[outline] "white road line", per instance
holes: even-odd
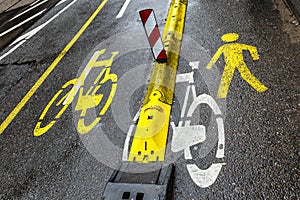
[[[131,125],[129,129],[125,140],[123,152],[122,161],[128,161],[129,145],[130,139],[132,134],[135,127],[135,125]]]
[[[129,145],[130,139],[134,130],[135,126],[136,125],[132,125],[128,128],[130,129],[128,130],[124,145],[123,152],[122,161],[128,161],[129,149]],[[136,114],[134,118],[133,117],[133,122],[135,122],[136,123],[140,115],[140,109]]]
[[[68,0],[62,0],[56,4],[55,7],[58,6],[63,3],[67,1]]]
[[[21,13],[17,15],[8,21],[11,21],[26,13],[35,8],[44,3],[48,1],[49,0],[45,0],[33,6]]]
[[[45,11],[47,10],[45,9],[43,10],[27,19],[15,26],[1,33],[0,36],[1,37],[6,34],[12,31],[17,28],[18,28],[24,24],[35,18],[40,15]]]
[[[11,46],[17,44],[16,46],[11,49],[6,53],[4,55],[0,56],[0,60],[4,59],[6,57],[13,52],[19,47],[27,40],[28,40],[32,37],[42,29],[56,18],[65,11],[77,1],[78,0],[74,0],[65,7],[61,10],[55,15],[46,22],[43,24],[39,26],[27,33],[23,35],[18,38],[12,43],[8,46]]]
[[[41,0],[38,0],[34,2],[29,6],[32,6],[39,2]]]
[[[0,55],[0,60],[1,60],[10,54],[14,51],[24,43],[27,41],[25,40],[24,40],[20,42],[15,46],[7,52],[1,56]]]
[[[126,0],[121,9],[116,17],[117,18],[121,18],[122,17],[130,2],[130,0]]]

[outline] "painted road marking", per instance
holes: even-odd
[[[2,123],[0,126],[0,134],[2,134],[7,127],[21,110],[45,80],[55,68],[65,55],[71,48],[79,38],[85,31],[101,10],[108,1],[109,0],[103,0],[101,4],[99,6],[77,33],[53,62],[44,73],[33,86],[18,104],[9,115]]]
[[[172,124],[173,133],[171,150],[174,152],[178,152],[197,144],[204,142],[206,139],[206,130],[205,126],[201,125],[192,125],[188,126],[176,127],[174,123],[170,123]]]
[[[80,111],[80,117],[77,123],[77,129],[80,134],[85,134],[89,132],[100,122],[101,118],[107,111],[114,97],[117,86],[117,82],[118,78],[116,74],[110,73],[111,68],[113,61],[115,57],[119,52],[111,52],[110,58],[103,60],[99,60],[99,57],[105,53],[106,49],[101,49],[103,50],[96,51],[93,55],[83,71],[82,72],[79,77],[66,82],[58,92],[54,95],[45,108],[40,116],[39,120],[36,125],[34,131],[34,136],[40,136],[47,132],[56,122],[63,114],[67,108],[73,101],[75,96],[79,93],[75,108],[76,111]],[[108,97],[106,101],[100,111],[98,116],[91,122],[86,123],[85,119],[86,117],[87,110],[91,108],[95,108],[99,106],[104,96],[102,93],[98,93],[99,89],[108,81],[111,81],[111,89]],[[44,125],[43,121],[50,108],[54,107],[52,106],[62,107],[57,113],[51,112],[50,113],[56,116],[46,125]],[[85,81],[91,70],[97,68],[102,70],[97,76],[98,77],[94,77],[93,84],[89,85],[85,85]],[[64,90],[68,92],[64,95],[60,94],[64,94]],[[71,90],[68,86],[72,86]]]
[[[231,82],[236,68],[240,73],[241,77],[256,90],[259,92],[265,92],[268,88],[257,79],[250,71],[246,65],[243,56],[242,51],[245,50],[249,51],[254,61],[259,59],[259,55],[256,47],[244,44],[236,43],[231,43],[236,41],[239,37],[239,35],[235,33],[223,34],[222,40],[229,43],[220,47],[206,67],[207,69],[211,69],[212,67],[222,54],[224,54],[225,61],[226,65],[225,65],[223,74],[222,75],[221,81],[218,92],[218,98],[226,98],[229,88]]]
[[[29,5],[31,6],[35,5],[37,3],[41,1],[39,0],[36,1]]]
[[[0,60],[4,59],[6,57],[16,50],[18,48],[24,43],[32,37],[42,29],[56,18],[65,11],[72,5],[78,0],[74,0],[70,3],[55,15],[43,24],[37,27],[25,34],[16,39],[14,42],[9,45],[10,46],[17,44],[15,46],[7,52],[1,56],[0,55]]]
[[[129,130],[128,130],[124,145],[123,152],[122,161],[128,161],[129,144],[131,137],[135,127],[136,122],[137,123],[140,113],[140,109],[136,114],[134,118],[133,119],[134,124],[132,125],[130,125]]]
[[[35,8],[48,1],[49,0],[45,0],[33,6],[19,14],[15,16],[11,19],[8,21],[11,21],[28,12]]]
[[[212,185],[216,180],[221,170],[223,165],[227,165],[224,163],[213,163],[208,169],[204,170],[199,169],[196,164],[189,164],[187,165],[187,169],[194,183],[198,185],[198,186],[202,188],[206,188]]]
[[[184,156],[186,160],[193,160],[193,158],[190,149],[191,146],[202,143],[206,140],[206,130],[204,126],[200,125],[191,125],[191,120],[186,120],[184,126],[182,126],[182,123],[176,127],[174,122],[170,122],[173,130],[173,134],[171,148],[172,152],[178,152],[184,150]],[[208,168],[203,170],[199,168],[196,164],[187,164],[187,169],[190,176],[196,185],[203,188],[208,187],[213,184],[216,180],[221,170],[223,163],[214,163]],[[191,119],[196,108],[201,104],[205,104],[209,106],[212,110],[215,116],[220,116],[222,115],[221,111],[216,102],[212,97],[206,94],[202,94],[194,98],[188,109],[188,113],[186,114],[185,119]],[[218,129],[218,143],[216,155],[216,158],[224,158],[225,139],[224,126],[223,118],[217,117],[216,118]],[[195,84],[192,84],[191,87],[195,89]],[[185,82],[190,82],[187,78]],[[189,86],[186,90],[190,90]],[[181,113],[182,112],[186,109],[182,109]],[[185,81],[179,80],[183,82]],[[181,118],[181,120],[185,118]]]
[[[0,36],[1,38],[4,34],[5,35],[10,32],[23,25],[24,24],[37,17],[47,10],[48,9],[43,9],[43,10],[34,15],[18,24],[7,30],[1,33]]]
[[[121,18],[122,17],[130,2],[130,0],[126,0],[123,5],[121,9],[116,17],[117,18]]]
[[[1,60],[6,57],[17,49],[23,44],[27,41],[25,39],[21,41],[15,46],[7,52],[1,56],[0,55],[0,60]]]
[[[67,1],[68,0],[62,0],[56,4],[55,7],[60,5]]]

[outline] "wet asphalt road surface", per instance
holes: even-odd
[[[48,10],[52,8],[58,1],[59,0],[53,0],[55,1],[36,2],[38,3],[22,6],[17,8],[9,11],[2,12],[0,15],[0,25],[1,23],[0,30],[1,33],[0,38],[1,39],[0,48],[1,50],[6,46],[13,42],[15,37],[16,37],[21,34],[21,33],[27,29],[35,22]],[[3,33],[8,32],[7,35]]]
[[[130,2],[122,17],[116,18],[124,2],[120,1],[108,1],[95,19],[58,64],[0,136],[0,199],[100,199],[114,167],[120,164],[122,148],[126,137],[126,133],[141,104],[146,91],[147,80],[151,72],[152,59],[138,14],[139,9],[151,8],[155,10],[161,32],[164,26],[169,6],[169,1]],[[200,61],[199,68],[209,73],[205,68],[209,60],[224,43],[220,38],[227,33],[239,33],[239,42],[257,47],[260,56],[259,60],[254,61],[249,52],[244,52],[244,60],[253,75],[269,88],[266,92],[259,93],[243,80],[236,70],[226,99],[217,99],[217,90],[224,67],[224,59],[222,55],[213,68],[218,75],[213,81],[204,74],[198,73],[194,76],[197,95],[204,93],[211,95],[220,105],[224,119],[225,137],[225,157],[221,160],[224,165],[217,179],[210,187],[202,188],[196,185],[191,178],[186,168],[186,163],[194,163],[203,169],[208,168],[215,159],[216,136],[214,122],[209,123],[214,117],[207,107],[201,107],[197,123],[212,127],[208,132],[208,142],[192,147],[193,160],[186,161],[181,153],[174,162],[176,167],[174,189],[175,199],[299,199],[299,78],[300,28],[293,23],[284,6],[280,1],[263,0],[229,1],[206,1],[190,0],[188,4],[185,25],[183,47],[178,73],[186,73],[192,70],[188,63],[194,61]],[[79,0],[70,5],[73,1],[68,0],[50,10],[36,21],[25,33],[43,24],[69,5],[67,9],[14,51],[0,60],[0,119],[2,123],[62,51],[102,2]],[[66,82],[79,76],[94,52],[105,49],[102,59],[108,59],[112,51],[119,51],[111,68],[111,73],[117,74],[118,78],[116,95],[112,104],[93,131],[83,136],[78,135],[78,118],[80,111],[75,111],[77,97],[52,127],[41,136],[35,138],[34,131],[43,110],[51,99],[62,87]],[[115,151],[91,145],[94,132],[101,129],[115,147]],[[177,86],[171,119],[177,125],[180,118],[180,101],[182,97]],[[52,107],[45,117],[43,123],[48,124],[58,111]],[[109,84],[102,89],[104,99],[109,95],[110,88]],[[1,57],[14,47],[9,45],[0,52]],[[129,110],[129,115],[124,114],[123,108]],[[100,72],[94,71],[91,80]],[[88,117],[91,123],[94,111]]]

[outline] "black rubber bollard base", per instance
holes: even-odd
[[[120,170],[116,170],[107,184],[102,198],[104,200],[165,200],[169,200],[173,199],[173,191],[174,169],[174,165],[172,164],[167,165],[158,163],[143,164],[133,163],[124,163],[120,168]]]

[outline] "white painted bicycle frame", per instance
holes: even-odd
[[[218,147],[216,155],[216,158],[224,158],[224,153],[225,141],[223,120],[221,111],[215,100],[210,96],[206,94],[202,94],[197,96],[193,77],[194,73],[193,71],[189,73],[178,74],[176,78],[176,83],[180,83],[187,82],[190,84],[187,88],[182,110],[181,111],[181,119],[185,118],[185,114],[188,106],[189,95],[192,91],[193,101],[188,110],[186,118],[191,118],[193,113],[199,104],[206,104],[210,106],[216,117],[216,121],[218,126]],[[177,127],[176,127],[174,122],[170,122],[173,130],[173,134],[171,146],[171,150],[174,152],[178,152],[184,150],[185,159],[193,159],[190,151],[190,147],[205,141],[206,137],[206,131],[204,125],[191,125],[191,120],[186,120],[183,126],[183,121],[180,121]],[[213,184],[216,180],[219,174],[224,163],[213,163],[209,168],[204,170],[200,169],[194,164],[187,164],[187,169],[194,183],[203,188],[208,187]],[[122,160],[124,161],[128,161],[129,145],[136,123],[139,117],[139,110],[135,116],[133,120],[133,124],[129,128],[126,139],[124,144]],[[194,69],[192,70],[198,69],[199,62],[192,62],[188,64]]]
[[[221,111],[215,100],[210,96],[206,94],[196,95],[196,91],[193,78],[194,72],[182,74],[178,74],[176,78],[176,83],[188,82],[190,84],[187,88],[181,112],[181,119],[185,117],[190,119],[198,105],[203,104],[207,104],[211,108],[215,115],[218,128],[218,147],[216,155],[216,158],[223,158],[224,156],[225,139],[224,130],[224,124]],[[190,125],[192,120],[186,120],[184,124],[182,120],[181,120],[176,128],[174,121],[171,124],[173,130],[173,134],[171,146],[171,150],[174,152],[178,152],[184,149],[184,155],[186,160],[193,159],[190,151],[190,147],[197,144],[204,142],[206,138],[206,130],[204,126],[200,125]],[[207,169],[203,170],[199,168],[194,164],[187,164],[187,169],[194,183],[203,188],[208,187],[213,184],[216,180],[221,170],[223,163],[214,163]],[[193,101],[189,108],[186,117],[185,115],[187,109],[190,92],[192,92]],[[198,69],[199,62],[192,62],[188,64],[194,69],[192,70]]]

